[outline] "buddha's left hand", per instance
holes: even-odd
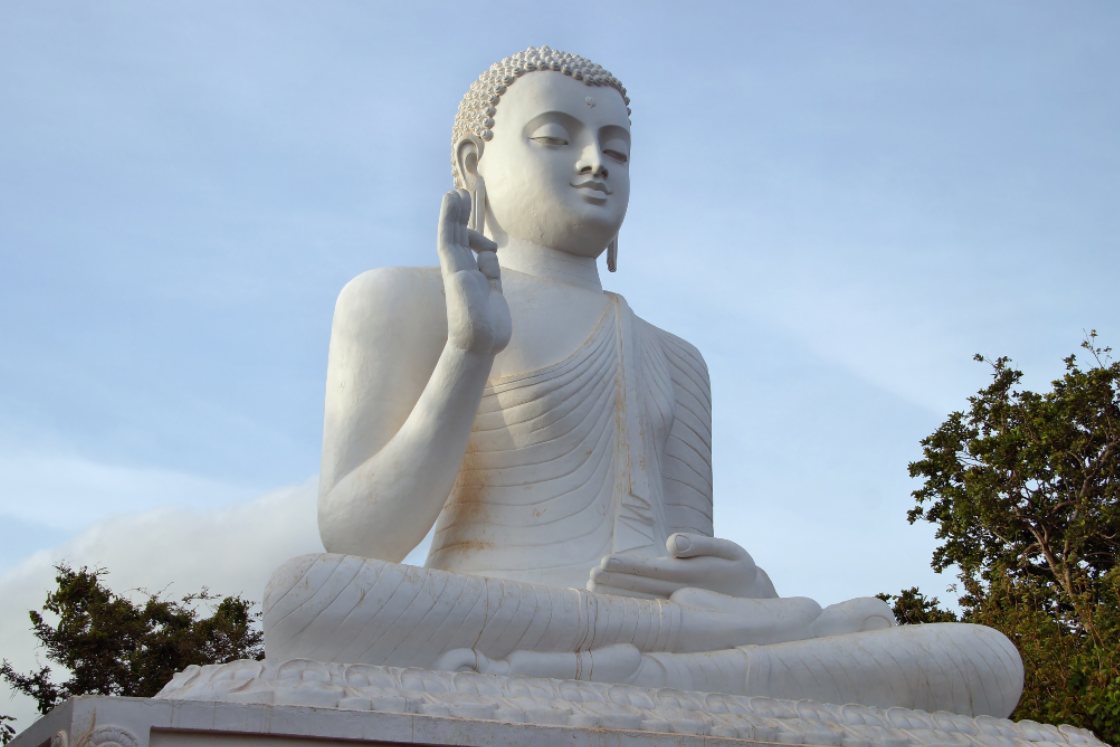
[[[586,588],[594,592],[646,598],[667,598],[680,589],[698,588],[736,597],[770,597],[777,596],[768,577],[755,563],[747,551],[735,543],[728,540],[687,533],[674,533],[666,542],[668,556],[651,558],[620,554],[605,557],[598,568],[593,568]]]

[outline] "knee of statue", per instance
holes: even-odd
[[[880,599],[872,597],[854,599],[831,605],[823,609],[820,616],[812,623],[812,637],[819,637],[840,635],[851,632],[860,632],[889,629],[896,624],[894,616],[889,606]]]

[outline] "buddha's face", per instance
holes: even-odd
[[[618,232],[628,207],[630,134],[628,113],[621,95],[611,87],[592,87],[557,72],[533,72],[517,80],[502,97],[494,117],[493,139],[486,143],[477,168],[485,183],[489,208],[486,224],[496,240],[520,239],[581,256],[597,256]]]

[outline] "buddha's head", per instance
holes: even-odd
[[[582,256],[598,256],[617,235],[624,219],[629,197],[630,112],[624,86],[605,69],[582,57],[544,47],[527,49],[492,65],[472,86],[460,104],[453,133],[452,160],[456,186],[475,194],[472,222],[501,244],[515,239]]]

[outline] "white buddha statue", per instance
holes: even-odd
[[[974,625],[894,627],[889,609],[877,599],[858,599],[823,609],[810,599],[777,597],[769,578],[738,544],[713,537],[710,390],[704,361],[692,345],[635,317],[621,297],[603,291],[596,261],[603,252],[612,271],[629,196],[630,120],[625,88],[598,64],[545,47],[516,54],[492,66],[467,92],[455,123],[452,154],[456,190],[444,196],[437,237],[438,268],[380,268],[357,277],[342,291],[336,308],[329,359],[318,520],[327,555],[296,558],[277,572],[264,599],[267,656],[613,681],[688,689],[1007,715],[1016,703],[1023,674],[1017,653],[1001,634]],[[426,569],[399,563],[435,527]]]

